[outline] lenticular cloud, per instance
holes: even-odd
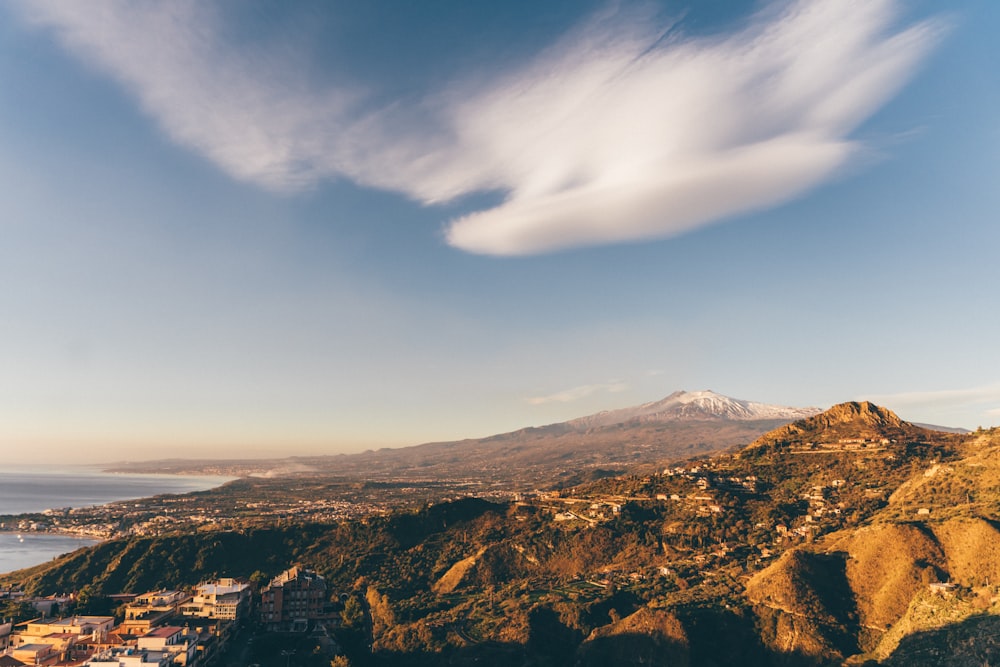
[[[501,204],[448,222],[444,235],[450,245],[474,253],[505,255],[541,253],[570,247],[669,237],[733,215],[778,205],[831,178],[858,149],[849,134],[904,86],[944,29],[936,19],[899,27],[893,0],[815,0],[773,7],[753,18],[739,32],[710,38],[685,38],[679,29],[606,13],[593,19],[515,71],[472,75],[441,90],[428,91],[419,105],[366,106],[371,92],[359,85],[319,91],[290,74],[291,64],[240,51],[219,37],[221,20],[197,3],[132,4],[110,1],[99,6],[41,0],[22,5],[22,14],[33,24],[52,29],[66,48],[122,83],[173,141],[196,151],[236,178],[287,193],[330,179],[346,178],[362,185],[397,191],[426,204],[443,203],[473,192],[503,192]]]
[[[741,212],[769,207],[788,200],[831,177],[856,151],[848,133],[895,94],[933,43],[941,27],[927,22],[891,33],[892,7],[888,2],[831,2],[797,4],[766,22],[762,17],[738,34],[712,40],[667,40],[656,44],[638,37],[604,49],[593,47],[613,37],[599,32],[581,49],[567,43],[559,57],[509,81],[506,87],[460,109],[455,122],[468,143],[486,144],[501,172],[495,176],[509,196],[500,206],[452,221],[446,236],[452,245],[474,252],[493,254],[526,254],[575,246],[671,236]]]

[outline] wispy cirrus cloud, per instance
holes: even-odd
[[[418,104],[370,107],[364,86],[350,83],[319,89],[298,76],[287,57],[241,49],[225,40],[224,20],[210,4],[190,2],[149,3],[36,1],[20,4],[22,15],[32,24],[52,29],[66,49],[123,84],[171,139],[202,154],[233,177],[279,191],[293,191],[329,179],[346,178],[363,185],[398,191],[426,204],[445,202],[473,192],[498,191],[506,195],[499,205],[449,221],[444,234],[449,245],[471,252],[498,255],[542,253],[569,247],[669,237],[739,213],[779,205],[830,179],[859,149],[850,132],[897,93],[942,34],[945,22],[936,18],[899,28],[894,0],[812,0],[771,6],[734,34],[690,39],[671,27],[609,10],[571,31],[563,39],[515,71],[476,74],[426,94]]]
[[[113,77],[134,96],[142,108],[174,142],[200,153],[235,178],[280,191],[292,191],[345,173],[337,158],[323,152],[349,121],[348,109],[361,93],[347,86],[321,91],[310,87],[286,58],[266,51],[235,48],[223,38],[224,17],[217,13],[218,6],[186,0],[161,3],[133,3],[120,0],[105,0],[84,4],[43,1],[17,4],[27,23],[50,29],[65,48],[92,67]]]
[[[569,403],[584,399],[598,393],[620,393],[628,390],[628,385],[620,381],[612,381],[614,382],[581,385],[546,395],[531,397],[527,399],[528,403],[535,405],[543,405],[553,403]]]
[[[870,400],[896,406],[924,408],[922,407],[957,407],[994,405],[998,407],[987,410],[986,414],[1000,414],[1000,383],[961,389],[908,392],[870,396]]]

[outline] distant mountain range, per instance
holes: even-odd
[[[300,474],[334,475],[352,479],[468,480],[472,482],[519,487],[574,483],[621,472],[627,468],[680,459],[746,445],[764,433],[778,426],[819,413],[819,409],[777,406],[723,396],[708,390],[695,392],[677,391],[661,400],[627,408],[605,411],[564,422],[529,428],[482,438],[385,449],[352,454],[249,461],[166,461],[123,464],[113,467],[119,471],[200,472],[207,471],[238,475],[263,474],[279,475]]]

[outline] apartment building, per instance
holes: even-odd
[[[311,621],[322,618],[327,600],[327,586],[323,577],[314,572],[297,567],[293,567],[278,575],[261,592],[260,620],[267,630],[282,632],[303,632],[307,630]]]

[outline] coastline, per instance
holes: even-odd
[[[171,459],[136,462],[121,462],[89,466],[93,470],[108,474],[130,474],[202,477],[228,477],[232,479],[239,479],[277,469],[285,469],[291,465],[286,461],[274,459],[245,460],[205,460]]]
[[[121,527],[112,518],[121,504],[137,503],[162,496],[179,496],[218,488],[237,478],[215,475],[184,475],[104,472],[93,466],[47,466],[31,465],[0,471],[0,505],[4,512],[0,517],[0,572],[6,573],[41,565],[57,557],[83,548],[95,546],[114,538]]]
[[[30,528],[20,528],[14,529],[5,527],[0,529],[0,535],[54,535],[57,537],[72,537],[84,540],[89,540],[97,543],[106,542],[114,537],[113,535],[99,535],[95,533],[81,533],[71,530],[67,530],[60,528],[52,528],[44,530],[33,530]]]
[[[16,535],[21,536],[25,535],[38,536],[50,536],[70,538],[84,540],[99,543],[107,541],[110,538],[87,534],[82,534],[70,531],[54,530],[39,531],[35,530],[14,530],[3,528],[0,531],[0,536],[5,535]]]
[[[0,531],[0,577],[14,572],[39,566],[65,555],[79,550],[96,546],[105,541],[101,538],[72,534],[61,534],[52,532],[12,531]]]
[[[159,473],[118,473],[106,472],[90,467],[57,467],[26,466],[0,471],[0,506],[3,516],[18,516],[27,514],[55,516],[78,510],[162,495],[178,495],[217,488],[235,479],[231,476],[215,475],[183,475]]]

